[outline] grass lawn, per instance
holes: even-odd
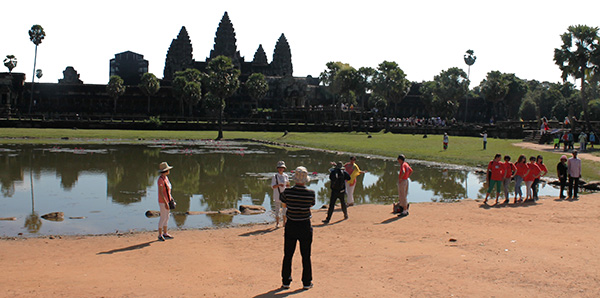
[[[289,133],[285,138],[281,132],[236,132],[225,131],[223,136],[227,139],[257,139],[310,147],[339,151],[378,155],[395,158],[401,153],[406,155],[407,159],[415,159],[471,166],[484,166],[493,158],[494,154],[510,155],[514,162],[521,153],[529,156],[539,155],[539,151],[520,148],[512,145],[522,140],[488,138],[487,150],[482,150],[482,138],[450,136],[449,147],[445,152],[442,148],[442,135],[429,135],[426,139],[421,135],[410,135],[375,133],[369,139],[365,133]],[[217,131],[144,131],[122,130],[33,129],[1,128],[0,133],[0,143],[46,143],[50,144],[65,143],[81,143],[83,138],[87,142],[104,142],[104,138],[113,141],[123,140],[129,142],[135,142],[140,139],[146,140],[159,139],[214,139],[217,135]],[[583,176],[585,180],[600,180],[600,162],[584,161]],[[551,176],[555,176],[555,166],[562,154],[556,153],[542,152]]]

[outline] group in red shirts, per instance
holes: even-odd
[[[503,188],[504,200],[503,204],[509,204],[509,189],[511,180],[515,179],[515,195],[513,203],[519,203],[525,201],[531,201],[538,199],[538,193],[537,186],[539,182],[539,178],[545,175],[548,171],[546,167],[543,163],[543,158],[540,154],[537,157],[531,156],[527,164],[525,155],[520,155],[516,164],[510,163],[511,157],[507,155],[504,156],[504,162],[501,161],[502,155],[496,154],[493,160],[488,163],[486,179],[488,187],[484,201],[486,204],[489,197],[494,188],[496,188],[496,198],[495,203],[498,204],[501,188]],[[525,200],[523,200],[523,195],[521,189],[521,185],[524,180],[526,187]]]

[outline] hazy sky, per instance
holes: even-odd
[[[238,51],[250,62],[261,43],[270,63],[277,38],[284,33],[291,47],[294,76],[319,76],[328,61],[342,61],[357,68],[367,66],[375,68],[384,60],[397,62],[411,81],[432,80],[434,76],[451,67],[460,67],[467,71],[463,56],[466,50],[473,49],[477,58],[475,65],[471,67],[471,87],[478,85],[488,72],[495,70],[514,74],[523,79],[557,82],[561,80],[559,68],[553,63],[553,50],[561,45],[560,35],[571,25],[581,24],[600,27],[600,1],[534,1],[530,0],[484,1],[457,0],[453,1],[315,1],[311,0],[295,1],[228,0],[208,1],[105,0],[101,1],[14,1],[4,6],[0,23],[1,33],[0,58],[12,53],[18,60],[18,66],[12,71],[25,73],[29,82],[33,72],[34,44],[29,40],[28,31],[34,23],[42,25],[47,35],[38,49],[37,68],[44,70],[41,82],[58,82],[66,66],[73,66],[86,84],[107,84],[109,77],[109,61],[117,53],[129,50],[143,55],[149,62],[149,71],[162,79],[167,50],[182,26],[186,27],[193,45],[195,61],[204,61],[213,47],[216,29],[225,11],[229,14],[236,33]]]

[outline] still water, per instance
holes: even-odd
[[[123,144],[101,145],[1,145],[0,152],[3,168],[0,172],[1,195],[0,200],[0,217],[15,217],[16,221],[0,221],[0,236],[22,236],[80,234],[98,234],[156,229],[158,218],[146,218],[146,210],[158,210],[157,188],[158,164],[164,160],[174,167],[169,176],[173,187],[173,195],[177,202],[176,214],[172,215],[169,224],[171,228],[200,228],[274,221],[270,211],[257,215],[185,215],[185,211],[216,211],[246,204],[261,205],[271,210],[271,193],[270,182],[278,160],[285,160],[288,174],[297,166],[304,165],[312,175],[309,187],[317,192],[316,210],[329,201],[328,172],[331,161],[347,161],[350,155],[265,146],[256,143],[207,141],[157,142],[140,145]],[[486,177],[467,168],[408,160],[414,170],[409,187],[409,202],[450,202],[466,198],[479,198],[485,195],[482,183]],[[359,176],[355,194],[355,204],[390,204],[397,199],[396,179],[399,168],[395,160],[359,156],[357,163],[366,174]],[[64,212],[64,221],[42,220],[41,215],[56,211]],[[556,195],[556,190],[549,186],[541,186],[540,195]]]

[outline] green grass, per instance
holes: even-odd
[[[493,158],[494,154],[510,155],[514,162],[521,153],[529,157],[542,154],[550,171],[550,175],[555,176],[555,167],[562,153],[541,152],[534,150],[524,149],[511,145],[522,140],[488,138],[487,150],[482,150],[482,138],[450,136],[449,150],[442,150],[442,135],[429,135],[428,139],[420,135],[404,135],[387,133],[374,133],[370,139],[363,133],[290,133],[283,138],[281,132],[233,132],[225,131],[223,136],[227,139],[256,139],[331,150],[385,156],[395,158],[400,154],[405,154],[408,159],[415,159],[471,166],[484,166]],[[64,143],[96,142],[103,143],[107,138],[114,142],[122,141],[131,142],[138,142],[139,140],[166,139],[214,139],[217,135],[217,131],[143,131],[121,130],[81,130],[59,129],[30,129],[4,128],[0,131],[0,143],[47,143],[51,144]],[[600,162],[584,161],[583,172],[583,178],[587,180],[600,180]],[[65,140],[60,138],[70,138]]]

